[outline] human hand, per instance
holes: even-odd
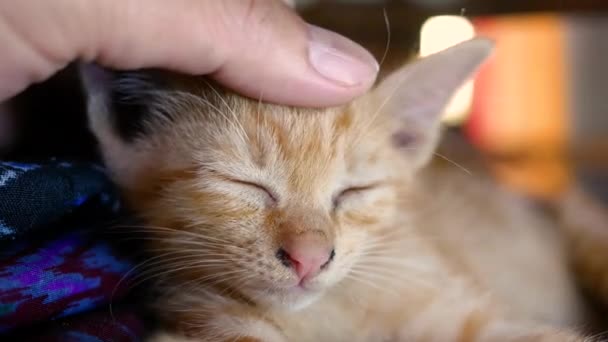
[[[378,67],[373,57],[363,48],[338,34],[306,24],[289,7],[279,0],[113,0],[85,1],[63,0],[30,0],[24,1],[0,0],[0,44],[3,48],[0,54],[0,102],[24,90],[28,85],[45,80],[75,59],[94,61],[104,66],[117,69],[160,68],[191,74],[208,74],[219,82],[245,95],[283,104],[310,106],[328,106],[343,103],[366,91],[374,82]]]

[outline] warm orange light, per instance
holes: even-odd
[[[504,185],[531,195],[544,198],[555,197],[572,182],[571,170],[564,156],[570,134],[568,120],[570,105],[568,85],[567,32],[563,18],[553,15],[519,15],[505,17],[479,18],[474,21],[477,34],[493,39],[496,43],[495,51],[490,61],[484,65],[476,78],[472,115],[466,123],[465,131],[476,147],[489,155],[520,156],[518,162],[493,163],[491,168]]]

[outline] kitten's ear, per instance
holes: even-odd
[[[100,96],[107,97],[110,93],[110,89],[114,76],[112,72],[94,64],[82,63],[79,66],[79,70],[80,76],[84,90],[87,99]]]
[[[396,148],[402,149],[403,154],[410,160],[414,169],[420,168],[430,159],[439,139],[441,116],[442,112],[454,94],[473,74],[492,52],[494,44],[489,40],[481,38],[476,38],[421,59],[398,70],[382,81],[373,93],[374,98],[379,102],[383,112],[393,117],[394,127],[392,134],[392,142]]]
[[[116,72],[91,64],[81,64],[79,70],[87,105],[87,113],[90,129],[96,138],[105,162],[117,182],[123,185],[129,185],[146,167],[150,167],[153,159],[145,149],[145,139],[135,139],[142,136],[143,122],[152,111],[153,93],[157,86],[150,77],[148,73],[132,72]]]
[[[93,131],[97,131],[97,124],[110,124],[123,139],[130,141],[142,132],[142,123],[151,111],[151,106],[154,102],[155,94],[162,86],[158,77],[152,76],[152,72],[121,72],[108,70],[93,64],[80,64],[80,71],[81,78],[87,100],[89,118]]]

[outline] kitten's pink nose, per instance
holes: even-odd
[[[299,239],[293,239],[282,245],[284,246],[277,251],[276,256],[286,267],[293,267],[300,280],[309,278],[319,273],[321,269],[325,268],[333,259],[335,255],[334,250],[310,242],[310,241]]]

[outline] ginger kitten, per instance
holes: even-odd
[[[403,67],[381,82],[373,91],[347,105],[338,108],[306,109],[267,104],[230,93],[202,78],[181,76],[158,72],[110,73],[91,66],[83,68],[89,99],[90,126],[98,139],[106,164],[130,205],[146,223],[146,247],[152,255],[159,295],[155,304],[167,331],[154,337],[153,341],[439,341],[584,341],[573,330],[585,312],[570,275],[560,235],[541,217],[527,210],[517,199],[493,187],[489,181],[465,174],[456,168],[440,168],[430,163],[440,136],[440,113],[456,89],[465,82],[491,53],[492,43],[476,38]]]

